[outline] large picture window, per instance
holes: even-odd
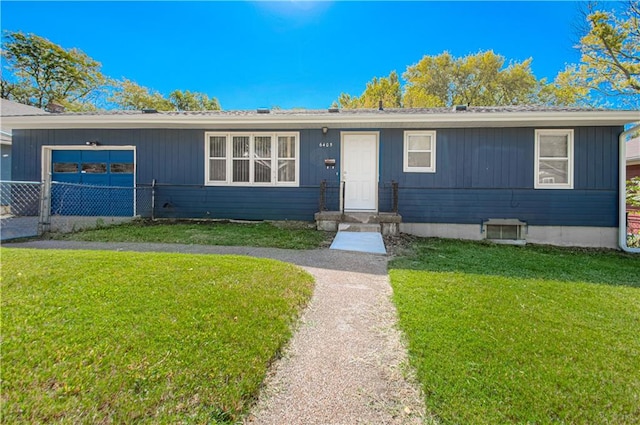
[[[299,164],[299,133],[230,133],[208,132],[205,135],[206,168],[205,185],[271,185],[298,186]]]
[[[436,170],[436,131],[406,131],[404,134],[404,149],[403,172],[427,172],[434,173]]]
[[[573,189],[573,130],[554,130],[536,130],[535,135],[535,188],[540,189]]]

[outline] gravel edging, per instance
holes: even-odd
[[[297,329],[280,359],[275,362],[269,371],[259,398],[245,419],[244,424],[419,424],[428,422],[422,395],[409,367],[405,344],[401,333],[397,327],[397,313],[391,299],[392,292],[387,272],[387,256],[322,249],[314,250],[291,250],[263,248],[134,243],[110,243],[63,241],[29,241],[4,246],[31,248],[108,250],[148,252],[169,252],[209,254],[232,254],[275,259],[299,265],[315,277],[316,285],[312,299],[302,315]]]

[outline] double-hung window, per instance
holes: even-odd
[[[434,173],[436,170],[436,131],[404,131],[404,144],[403,167],[403,172],[427,172]]]
[[[205,185],[231,185],[298,186],[299,166],[299,133],[246,133],[234,132],[230,133],[209,132],[205,134],[205,150],[206,154],[205,173]]]
[[[573,189],[574,149],[573,130],[548,129],[550,130],[535,130],[535,183],[534,187],[537,189]]]

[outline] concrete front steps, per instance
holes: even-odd
[[[382,233],[382,228],[381,224],[356,223],[338,223],[338,231],[357,232],[371,232]]]
[[[399,234],[399,229],[402,218],[399,214],[391,213],[355,212],[324,211],[316,213],[314,217],[316,222],[317,229],[326,231],[369,232],[373,232],[380,233],[384,236],[394,236]]]

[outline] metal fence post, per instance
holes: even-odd
[[[327,184],[326,180],[322,180],[320,183],[320,191],[319,208],[319,212],[326,210],[326,190]]]
[[[345,209],[345,205],[346,185],[346,181],[342,181],[341,184],[341,214],[343,217],[344,219]]]
[[[51,230],[50,229],[51,201],[51,177],[49,176],[41,183],[40,190],[40,210],[38,226],[38,237]]]
[[[155,208],[155,199],[156,183],[156,179],[152,179],[151,194],[151,221],[155,220],[155,212],[154,214]]]
[[[398,182],[394,181],[393,180],[391,184],[392,188],[392,212],[398,215],[399,186]]]

